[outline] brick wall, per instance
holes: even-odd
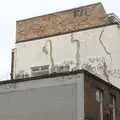
[[[114,95],[116,98],[116,120],[119,120],[120,118],[120,92],[117,88],[114,87],[109,85],[98,78],[91,76],[93,75],[85,74],[85,98],[84,96],[85,104],[85,112],[86,116],[89,116],[89,119],[92,120],[100,120],[100,106],[98,102],[96,100],[96,95],[95,97],[96,89],[98,88],[102,90],[103,94],[103,111],[105,110],[107,105],[110,104],[110,95]],[[104,120],[105,120],[105,116],[104,115]]]
[[[16,42],[29,40],[30,39],[34,39],[46,37],[54,35],[63,34],[69,32],[78,30],[88,28],[97,26],[102,25],[108,24],[108,19],[103,7],[101,3],[96,3],[98,4],[94,4],[82,7],[69,10],[55,13],[47,15],[36,17],[24,20],[17,21],[16,24]]]

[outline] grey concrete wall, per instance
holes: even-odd
[[[44,79],[36,80],[27,82],[23,82],[15,84],[11,84],[1,85],[0,88],[0,119],[3,120],[83,120],[84,116],[84,89],[83,74],[77,74],[79,75],[74,75],[61,77]]]

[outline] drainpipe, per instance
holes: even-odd
[[[13,76],[14,68],[14,49],[12,49],[11,58],[11,71],[10,76],[11,80],[13,80]]]

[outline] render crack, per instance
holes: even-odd
[[[110,59],[112,63],[112,57],[110,52],[108,51],[103,42],[101,39],[103,35],[104,31],[105,30],[102,30],[99,37],[99,41],[103,48],[105,52],[110,58]]]
[[[111,54],[107,49],[104,44],[101,38],[102,38],[104,31],[105,30],[102,30],[99,37],[99,41],[105,52],[110,58],[110,65],[112,62],[112,58]],[[104,71],[103,69],[104,75],[106,76],[108,83],[109,81],[109,76],[107,71],[108,67],[105,61],[105,59],[103,64],[104,68]]]

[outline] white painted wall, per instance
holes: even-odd
[[[68,34],[57,36],[30,41],[28,42],[16,43],[15,56],[14,70],[14,74],[18,74],[17,73],[22,70],[25,71],[30,74],[30,67],[41,65],[51,64],[50,57],[50,46],[47,42],[46,47],[48,51],[48,55],[46,55],[43,51],[43,46],[45,45],[46,41],[47,41],[51,40],[52,44],[53,51],[52,54],[55,64],[62,64],[66,61],[68,62],[72,61],[72,63],[71,67],[75,67],[76,61],[76,53],[77,47],[76,43],[71,42],[71,35],[73,36],[73,40],[77,40],[76,39],[80,41],[80,50],[79,48],[80,56],[80,63],[79,68],[83,68],[88,70],[93,73],[94,73],[99,76],[106,80],[109,79],[111,83],[120,87],[120,27],[119,29],[117,25],[110,25],[112,26],[108,26],[81,31],[70,34]],[[105,30],[104,31],[101,37],[101,40],[99,40],[100,35],[103,30]]]
[[[2,85],[0,87],[0,119],[3,120],[62,120],[83,120],[84,118],[84,76],[81,72],[81,74],[67,76],[52,78],[42,79],[17,83]]]

